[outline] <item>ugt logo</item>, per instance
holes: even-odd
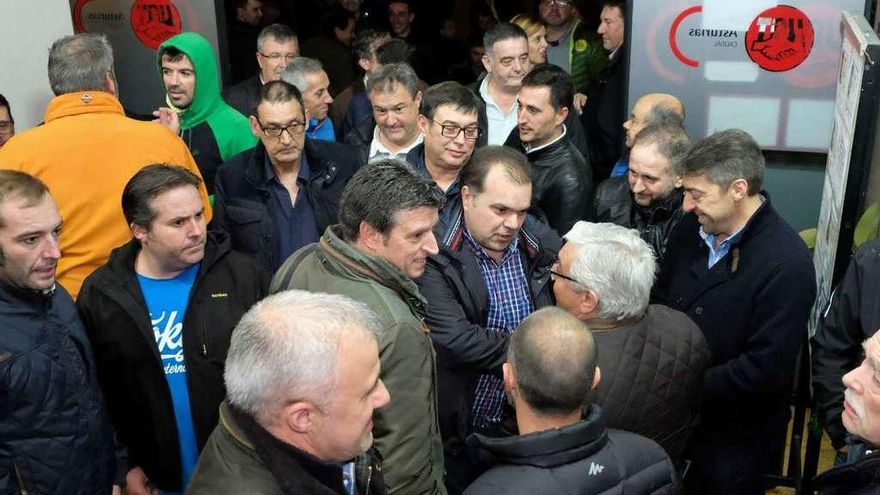
[[[814,36],[813,26],[809,18],[799,9],[785,5],[779,5],[762,12],[752,21],[746,33],[745,46],[748,56],[763,69],[774,72],[781,72],[790,70],[796,67],[806,60],[813,48]]]
[[[134,33],[141,42],[148,47],[155,50],[166,40],[182,31],[181,17],[177,9],[170,0],[138,0],[132,5],[131,16],[131,23]]]

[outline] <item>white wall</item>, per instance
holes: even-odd
[[[24,131],[43,121],[46,105],[53,96],[49,86],[47,72],[48,48],[55,39],[74,33],[69,0],[0,0],[0,53],[0,92],[9,100],[16,124],[16,132]]]

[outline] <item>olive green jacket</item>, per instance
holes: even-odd
[[[329,226],[317,244],[306,246],[295,253],[279,268],[270,287],[270,293],[294,289],[345,295],[370,307],[379,317],[384,329],[384,335],[380,342],[381,377],[391,395],[391,402],[374,413],[374,432],[375,445],[384,460],[384,478],[389,494],[415,495],[424,494],[445,494],[443,454],[437,418],[436,383],[436,363],[434,351],[423,318],[425,302],[413,281],[386,260],[363,253],[344,241],[337,235],[336,226]]]

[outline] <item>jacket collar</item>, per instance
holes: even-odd
[[[640,215],[645,222],[652,223],[662,222],[671,217],[674,213],[682,208],[683,196],[683,188],[679,187],[664,198],[648,206],[641,206],[632,199],[633,211]]]
[[[322,177],[328,183],[333,181],[338,173],[339,167],[324,154],[320,153],[314,140],[305,138],[303,152],[309,165],[309,174],[308,183]],[[245,173],[246,180],[256,189],[264,190],[268,178],[265,172],[266,148],[259,140],[248,162]]]
[[[455,216],[446,227],[446,231],[438,233],[441,240],[441,248],[450,252],[457,252],[461,251],[464,239],[465,225],[462,208],[458,208]],[[536,221],[531,215],[527,215],[526,220],[518,235],[519,239],[519,243],[529,257],[533,259],[538,257],[541,253],[541,245],[538,239],[531,232],[531,228],[532,222]],[[459,197],[457,200],[462,201]]]
[[[0,307],[7,305],[12,308],[18,313],[44,313],[53,300],[56,294],[57,285],[53,285],[53,287],[44,291],[32,291],[14,288],[0,282]],[[7,310],[0,310],[0,314],[8,316]]]
[[[337,232],[339,227],[331,224],[319,241],[320,249],[326,261],[359,278],[370,279],[397,292],[419,316],[423,316],[425,312],[426,301],[420,293],[414,281],[408,277],[396,267],[383,258],[363,253],[341,238]]]
[[[478,434],[473,435],[468,439],[468,443],[482,448],[495,456],[501,463],[517,465],[528,465],[547,468],[578,462],[594,454],[604,447],[608,440],[606,427],[599,407],[593,404],[582,421],[566,427],[523,435],[497,438],[486,437]]]
[[[64,94],[57,96],[51,100],[47,108],[44,118],[46,123],[64,117],[96,113],[114,113],[124,116],[124,111],[122,105],[116,97],[108,93],[101,91],[87,91]]]

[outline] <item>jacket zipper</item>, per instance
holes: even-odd
[[[208,353],[206,345],[207,340],[207,336],[204,322],[201,322],[201,323],[202,343],[201,349],[202,355],[205,359],[206,358],[208,357]]]
[[[368,464],[367,469],[367,478],[366,482],[365,493],[364,495],[369,495],[372,473],[372,466]]]

